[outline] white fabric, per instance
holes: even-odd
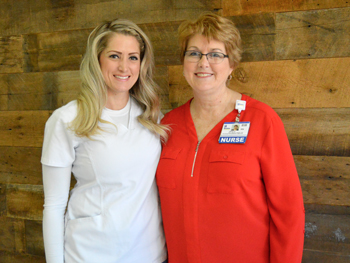
[[[47,262],[62,263],[63,240],[56,239],[58,235],[63,235],[63,216],[70,179],[71,170],[78,181],[71,193],[65,217],[64,256],[66,263],[74,262],[133,263],[163,262],[166,258],[165,240],[162,228],[157,189],[154,178],[160,154],[161,148],[159,137],[150,132],[137,121],[137,116],[143,112],[135,100],[130,99],[131,104],[129,118],[127,126],[114,121],[110,110],[103,110],[102,118],[115,124],[117,128],[110,124],[100,124],[106,131],[90,139],[77,137],[67,126],[75,117],[77,108],[75,100],[55,111],[46,124],[42,158],[45,197],[44,216],[44,239]]]

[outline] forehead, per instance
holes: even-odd
[[[187,48],[194,47],[200,49],[211,49],[209,50],[218,49],[224,51],[225,51],[225,46],[223,42],[215,39],[209,39],[203,35],[196,34],[188,40]]]
[[[106,49],[117,49],[118,51],[122,51],[118,49],[129,50],[133,50],[133,52],[140,52],[140,45],[136,37],[130,35],[126,35],[118,33],[113,33],[109,38],[107,44]]]

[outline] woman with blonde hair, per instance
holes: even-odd
[[[184,76],[193,91],[193,98],[180,107],[166,114],[162,120],[163,124],[170,125],[172,130],[167,142],[163,144],[163,148],[156,175],[160,195],[164,227],[167,244],[169,263],[207,263],[218,262],[241,263],[300,263],[302,258],[304,230],[304,215],[302,193],[290,146],[280,118],[270,107],[263,103],[228,88],[228,82],[232,78],[231,73],[237,66],[241,58],[241,41],[239,32],[231,20],[212,14],[203,14],[195,22],[185,21],[179,28],[181,55]]]
[[[164,262],[167,256],[159,206],[157,189],[154,178],[161,150],[160,138],[167,139],[167,128],[159,123],[160,110],[157,87],[152,78],[152,70],[154,66],[153,53],[150,41],[143,31],[132,21],[118,19],[100,25],[93,30],[89,37],[86,50],[80,69],[82,86],[78,99],[71,102],[55,111],[46,123],[42,157],[43,178],[45,199],[43,218],[43,228],[46,259],[48,263],[79,262],[126,262]],[[71,172],[75,176],[77,183],[69,194]]]

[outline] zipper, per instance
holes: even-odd
[[[198,149],[201,141],[198,141],[197,146],[195,152],[194,160],[193,163],[192,168],[191,177],[193,177],[193,173],[196,160]]]

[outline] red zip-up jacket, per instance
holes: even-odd
[[[249,133],[245,144],[220,144],[218,141],[224,122],[234,122],[237,115],[237,109],[230,113],[212,129],[202,141],[198,142],[197,136],[190,112],[190,101],[166,114],[161,123],[170,125],[172,130],[168,142],[164,145],[156,176],[159,189],[164,227],[168,250],[168,263],[215,263],[219,262],[240,263],[300,263],[302,258],[305,214],[301,188],[290,147],[282,122],[277,114],[268,106],[243,94],[242,99],[246,101],[246,109],[241,114],[240,122],[250,122]]]

